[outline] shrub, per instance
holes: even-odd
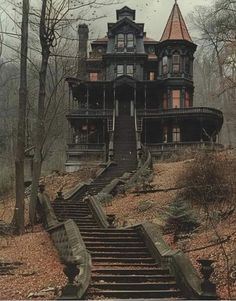
[[[200,153],[196,155],[195,159],[188,163],[188,166],[184,173],[178,178],[179,185],[184,187],[181,193],[181,195],[184,199],[192,201],[196,201],[204,205],[216,202],[221,202],[231,198],[233,194],[232,187],[233,189],[233,185],[230,181],[229,177],[230,173],[229,168],[230,164],[229,160],[226,155],[211,153]]]
[[[184,233],[189,233],[199,226],[199,223],[196,216],[190,206],[185,200],[177,198],[174,202],[169,205],[164,215],[165,225],[165,231],[170,232],[174,232],[174,236],[175,242],[177,239],[179,234]]]

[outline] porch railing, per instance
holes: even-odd
[[[224,149],[224,146],[222,144],[211,142],[179,142],[177,143],[165,143],[149,144],[147,143],[146,145],[151,152],[151,153],[162,152],[174,151],[185,148],[202,149],[206,149],[219,150]]]
[[[81,108],[83,109],[79,109],[71,111],[68,115],[83,116],[112,116],[113,112],[113,110],[111,109],[93,109]]]
[[[213,108],[203,107],[193,107],[191,108],[176,108],[164,110],[162,109],[138,109],[137,112],[137,116],[144,116],[142,117],[149,116],[164,116],[173,115],[180,114],[178,115],[185,114],[208,114],[217,116],[219,118],[223,119],[223,115],[221,111]]]
[[[103,151],[105,147],[105,144],[103,143],[95,144],[97,143],[68,143],[68,151]]]

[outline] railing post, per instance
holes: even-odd
[[[214,272],[214,267],[213,269],[212,265],[215,261],[214,260],[206,259],[200,259],[196,261],[201,265],[201,273],[203,276],[201,287],[202,289],[202,299],[205,300],[215,300],[217,299],[216,286],[214,283],[212,283],[210,279],[213,272]]]
[[[75,262],[66,262],[65,265],[65,269],[64,267],[63,271],[66,276],[68,280],[68,283],[62,289],[62,294],[59,299],[63,300],[74,300],[78,299],[77,296],[78,287],[76,286],[75,282],[75,278],[79,273],[80,271]]]

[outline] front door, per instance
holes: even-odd
[[[119,115],[131,115],[131,101],[133,100],[134,96],[134,89],[126,85],[123,86],[119,87],[116,92],[116,96],[118,101],[118,109]]]

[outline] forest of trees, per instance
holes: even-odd
[[[23,169],[24,157],[27,150],[33,147],[34,153],[33,178],[31,193],[31,220],[33,224],[34,206],[40,175],[54,169],[63,170],[65,154],[67,125],[65,117],[67,110],[67,87],[64,78],[76,75],[79,57],[77,43],[77,24],[102,17],[96,14],[97,8],[106,5],[112,5],[114,1],[82,0],[43,0],[29,5],[29,0],[23,0],[22,2],[10,1],[0,7],[7,19],[12,25],[12,32],[1,21],[0,48],[1,52],[0,65],[0,158],[2,168],[0,178],[0,191],[6,190],[14,185],[16,178],[17,215],[20,207],[24,211]],[[191,25],[196,29],[197,38],[194,42],[199,45],[195,61],[195,105],[212,106],[223,110],[225,119],[221,140],[226,146],[235,146],[236,142],[236,30],[236,0],[216,0],[210,7],[195,7],[190,19]],[[18,220],[16,215],[17,228],[22,232],[24,221]],[[3,55],[2,51],[11,55]]]

